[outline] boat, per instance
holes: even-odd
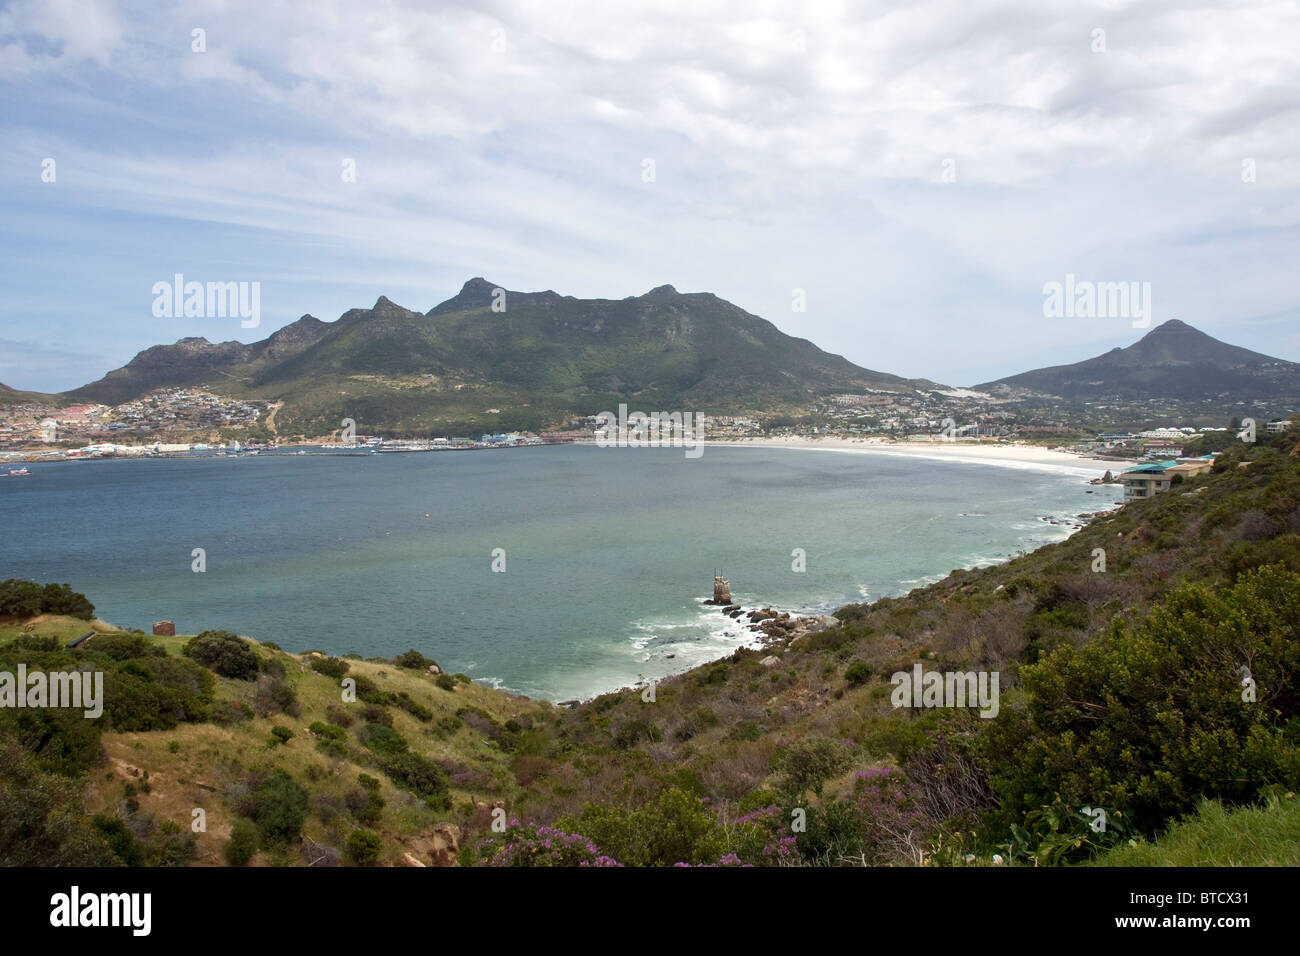
[[[9,469],[7,477],[17,477],[30,476],[30,471],[25,467],[18,469]]]

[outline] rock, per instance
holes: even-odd
[[[770,668],[779,664],[780,662],[779,658],[773,655],[769,655],[760,661],[760,665],[766,668]]]
[[[417,859],[409,853],[403,854],[403,859],[407,866],[424,868],[425,864]]]
[[[441,675],[442,671],[440,667],[436,664],[431,664],[428,668],[429,673],[435,676]]]

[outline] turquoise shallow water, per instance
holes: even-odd
[[[561,446],[494,451],[345,457],[291,456],[35,464],[30,478],[0,481],[0,576],[67,582],[95,602],[98,615],[121,626],[148,628],[153,621],[172,617],[182,633],[222,627],[298,650],[390,656],[412,646],[449,668],[513,691],[553,699],[586,696],[719,657],[753,636],[702,602],[718,567],[730,578],[737,603],[823,613],[845,603],[897,594],[961,567],[990,563],[1064,537],[1068,528],[1043,521],[1101,509],[1117,500],[1113,485],[1087,490],[1092,467],[1055,471],[794,449],[709,447],[700,459],[687,460],[682,450]],[[206,551],[206,572],[190,570],[195,547]],[[806,572],[792,571],[795,547],[806,552]],[[491,571],[496,548],[505,549],[505,573]]]

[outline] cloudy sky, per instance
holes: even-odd
[[[620,299],[668,282],[682,291],[710,291],[869,368],[966,385],[1127,345],[1143,333],[1126,317],[1045,317],[1043,285],[1052,281],[1150,282],[1152,324],[1177,317],[1229,342],[1300,361],[1300,6],[1295,2],[1055,2],[1048,0],[814,3],[730,2],[281,2],[135,3],[106,0],[18,0],[0,4],[0,381],[18,388],[59,391],[96,378],[149,345],[195,335],[252,342],[307,312],[326,320],[383,296],[423,312],[479,274],[509,289]],[[193,281],[260,281],[261,326],[243,330],[236,318],[155,318],[152,286],[178,273]]]

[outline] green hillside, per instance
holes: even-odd
[[[423,314],[380,298],[371,309],[353,309],[329,324],[308,316],[254,345],[190,339],[144,351],[125,367],[68,394],[75,399],[117,403],[163,386],[200,385],[234,396],[286,402],[276,418],[281,433],[321,434],[337,428],[343,417],[353,418],[361,432],[396,435],[469,433],[494,428],[544,428],[562,424],[569,416],[595,414],[626,402],[645,411],[772,412],[807,408],[820,395],[871,388],[909,392],[925,384],[861,368],[710,294],[681,294],[668,285],[625,300],[583,300],[556,294],[508,292],[494,299],[495,285],[480,278],[469,280],[457,296]]]

